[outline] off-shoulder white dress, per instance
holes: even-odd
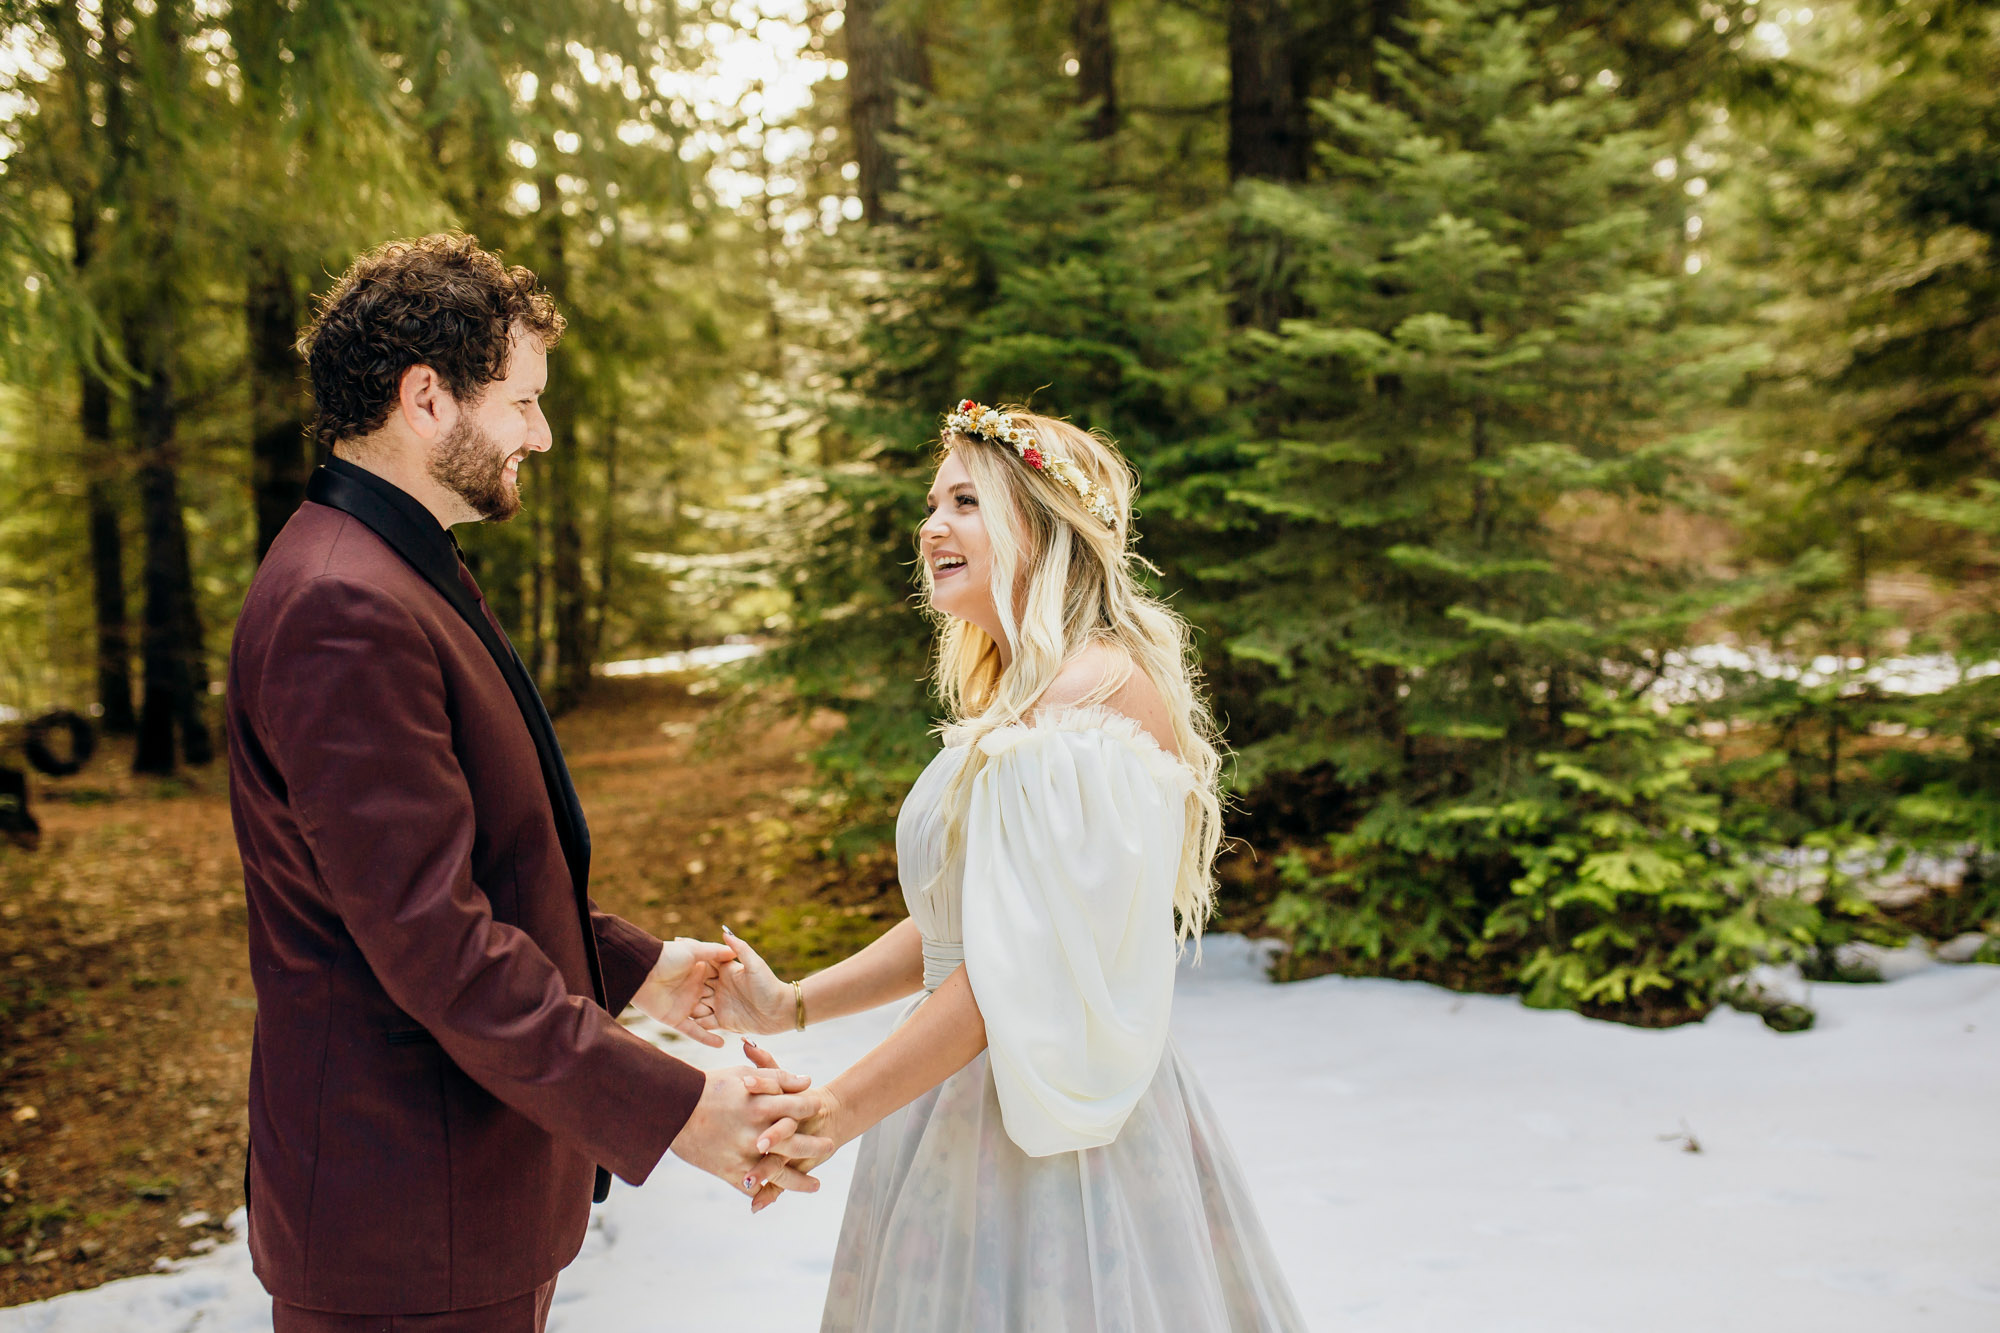
[[[926,891],[946,852],[940,807],[946,786],[968,751],[949,743],[918,778],[899,816],[897,838],[903,894],[924,939],[926,997],[963,962],[988,1029],[987,1053],[862,1136],[821,1333],[1286,1333],[1304,1328],[1212,1109],[1168,1035],[1176,955],[1172,905],[1191,774],[1130,720],[1100,708],[1060,712],[983,738],[988,761],[974,781],[960,862]]]

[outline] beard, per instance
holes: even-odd
[[[505,522],[515,516],[522,506],[518,485],[507,482],[504,469],[512,456],[502,454],[489,436],[474,424],[465,413],[433,450],[427,466],[430,478],[457,495],[485,521]]]

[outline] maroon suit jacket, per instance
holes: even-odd
[[[417,1313],[476,1307],[531,1292],[574,1258],[586,1229],[596,1164],[643,1183],[692,1112],[705,1078],[614,1022],[656,961],[661,942],[583,898],[589,849],[559,755],[537,698],[529,710],[493,644],[504,642],[467,574],[455,599],[441,580],[459,574],[455,543],[411,497],[338,460],[334,477],[349,498],[303,505],[273,544],[250,587],[232,648],[227,705],[232,806],[247,888],[250,956],[258,1002],[249,1101],[250,1241],[255,1271],[276,1298],[311,1308],[352,1313]]]

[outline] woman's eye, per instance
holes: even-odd
[[[977,503],[976,498],[969,496],[962,495],[957,497],[959,504],[963,507],[976,507]]]

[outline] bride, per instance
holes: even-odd
[[[1304,1328],[1212,1109],[1168,1034],[1177,947],[1198,936],[1212,906],[1220,760],[1209,713],[1195,691],[1186,624],[1138,585],[1129,539],[1133,474],[1110,443],[1057,419],[963,403],[945,419],[941,460],[919,535],[927,600],[942,622],[935,680],[954,722],[899,813],[896,847],[909,918],[844,963],[786,984],[744,942],[695,1012],[708,1028],[768,1034],[922,994],[890,1037],[819,1091],[813,1133],[861,1142],[823,1318],[822,1333],[938,1333],[942,1330],[1290,1331]],[[768,1206],[780,1187],[766,1182],[752,1207]]]

